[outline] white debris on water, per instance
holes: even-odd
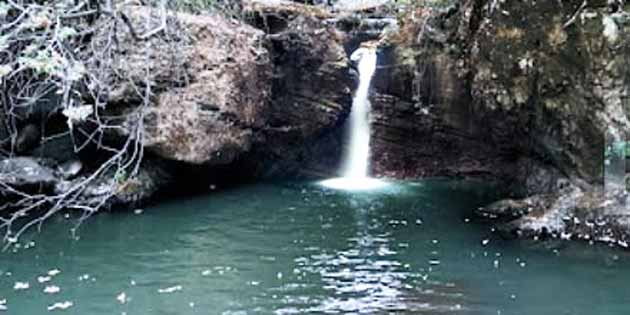
[[[116,298],[120,304],[126,304],[128,301],[129,300],[125,292],[122,292],[116,296]]]
[[[48,275],[52,277],[53,277],[61,273],[62,272],[58,269],[53,269],[49,271],[48,270]]]
[[[14,290],[26,290],[30,288],[30,284],[27,282],[15,282],[14,286]]]
[[[51,279],[51,277],[49,276],[38,276],[37,279],[38,282],[41,283],[45,283],[50,281]]]
[[[485,246],[489,244],[490,240],[488,239],[484,239],[484,241],[483,239],[481,243],[483,247],[484,246]]]
[[[177,286],[174,286],[166,288],[158,289],[158,293],[163,293],[161,294],[168,293],[173,293],[179,291],[180,291],[184,288],[180,285],[175,285]]]
[[[46,286],[43,291],[44,293],[49,294],[55,294],[61,291],[60,287],[53,285],[49,286]]]
[[[67,301],[63,301],[65,302],[57,302],[47,307],[48,311],[63,310],[65,310],[73,306],[74,305],[73,302]]]
[[[0,311],[7,311],[8,309],[7,305],[5,304],[7,304],[7,300],[5,299],[0,299]]]

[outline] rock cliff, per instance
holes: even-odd
[[[627,61],[629,57],[628,13],[603,3],[561,2],[499,2],[474,0],[461,2],[448,10],[417,9],[403,18],[400,32],[390,37],[374,97],[374,157],[375,171],[386,176],[404,177],[439,176],[480,177],[501,181],[517,197],[541,198],[554,201],[539,203],[523,202],[516,213],[520,216],[531,214],[530,223],[540,216],[533,214],[562,212],[565,217],[581,216],[592,208],[591,217],[608,216],[600,208],[592,206],[593,200],[608,201],[604,191],[606,147],[627,139],[629,129],[627,105],[629,100]],[[559,232],[571,226],[561,224],[545,228],[546,221],[542,220],[537,224],[511,224],[515,231],[535,229],[534,233]],[[567,197],[575,206],[565,208]],[[583,198],[578,196],[591,196],[599,191],[600,197]]]

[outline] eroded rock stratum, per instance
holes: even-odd
[[[510,187],[517,199],[491,206],[500,218],[509,208],[510,218],[526,217],[510,223],[510,231],[554,234],[567,233],[576,229],[578,235],[586,230],[565,223],[573,218],[606,221],[628,211],[622,187],[604,189],[605,150],[609,144],[627,139],[629,128],[627,107],[629,99],[628,80],[628,13],[596,2],[581,8],[581,2],[531,1],[508,2],[464,1],[454,8],[439,12],[423,9],[409,13],[402,22],[401,31],[390,39],[389,64],[381,74],[375,97],[375,167],[378,172],[387,175],[409,177],[441,175],[498,179]],[[518,196],[530,198],[519,201]],[[549,216],[560,220],[548,220]]]

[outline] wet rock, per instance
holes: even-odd
[[[165,159],[194,164],[218,165],[232,162],[241,154],[250,150],[257,130],[266,125],[271,83],[272,67],[263,32],[241,23],[216,15],[197,16],[168,12],[169,27],[165,29],[166,34],[158,34],[145,41],[137,41],[130,31],[121,31],[115,45],[116,56],[110,73],[103,73],[102,81],[111,86],[108,97],[108,110],[113,113],[122,112],[127,118],[127,126],[139,119],[137,109],[144,103],[142,93],[136,93],[135,86],[141,86],[150,79],[155,96],[148,106],[141,108],[145,129],[141,143],[150,151]],[[125,11],[137,33],[141,34],[158,27],[162,23],[157,11],[144,7],[128,7]],[[109,44],[109,29],[95,35],[93,42],[96,47]],[[131,79],[123,81],[115,81],[118,75]]]
[[[55,194],[63,194],[81,187],[81,193],[76,201],[87,206],[97,206],[101,208],[108,209],[116,208],[129,209],[140,206],[155,197],[156,193],[170,183],[172,177],[161,162],[152,159],[148,159],[143,162],[136,175],[128,177],[124,176],[117,176],[113,171],[95,180],[86,182],[86,177],[80,176],[74,179],[59,181],[55,187]]]
[[[53,187],[59,180],[54,175],[54,171],[50,168],[39,163],[36,159],[25,157],[18,157],[16,158],[9,158],[0,161],[0,180],[3,184],[16,189],[32,191],[35,190],[47,190]],[[0,188],[3,192],[6,188]]]
[[[611,243],[627,248],[630,240],[630,217],[627,210],[630,205],[630,198],[627,192],[623,189],[607,191],[596,189],[598,190],[583,191],[577,187],[568,191],[544,196],[540,195],[520,200],[511,201],[513,206],[512,210],[519,211],[526,214],[517,219],[505,221],[497,226],[503,235],[513,235],[523,237],[541,236],[569,240],[595,241]]]

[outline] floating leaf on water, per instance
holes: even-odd
[[[173,293],[179,291],[180,291],[184,288],[182,286],[178,285],[176,286],[160,289],[158,289],[158,293]]]
[[[126,304],[128,302],[128,298],[125,292],[121,292],[121,293],[117,295],[116,299],[122,304]]]
[[[65,302],[57,302],[47,307],[48,311],[60,310],[64,310],[69,308],[73,306],[74,305],[73,302],[67,301],[63,301]]]
[[[41,283],[45,283],[50,281],[51,279],[51,277],[49,276],[38,276],[37,279],[38,282]]]
[[[46,286],[43,292],[47,294],[55,294],[61,291],[60,287],[53,285],[49,286]]]
[[[15,282],[14,286],[14,290],[26,290],[30,288],[30,284],[27,282]]]

